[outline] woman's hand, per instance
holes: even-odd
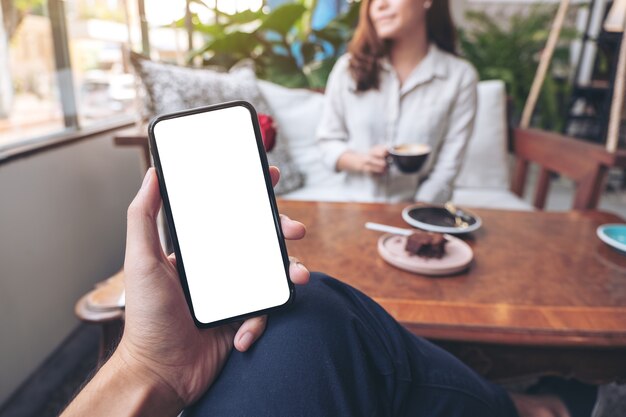
[[[348,151],[341,155],[337,163],[337,169],[340,171],[361,172],[376,175],[383,175],[387,170],[388,166],[387,162],[388,150],[385,145],[376,145],[366,154],[362,154],[351,151]]]
[[[201,330],[195,326],[186,303],[175,265],[175,258],[164,255],[159,241],[156,219],[162,202],[154,169],[149,169],[141,189],[128,209],[128,228],[126,258],[124,267],[126,294],[126,317],[124,335],[114,355],[131,369],[153,378],[154,382],[178,397],[185,406],[195,401],[214,381],[234,346],[241,351],[247,350],[263,333],[266,323],[266,316],[248,319],[241,324],[230,324],[214,328]],[[305,234],[305,226],[281,214],[282,228],[286,239],[302,239]],[[297,260],[292,259],[289,272],[294,284],[306,284],[310,273]],[[279,180],[279,171],[273,166],[270,171],[274,186]]]

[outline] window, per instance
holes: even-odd
[[[133,30],[130,15],[131,11],[137,14],[137,2],[121,0],[2,0],[2,23],[0,27],[0,152],[17,145],[104,122],[128,121],[133,117],[135,106],[135,83],[128,64],[128,52],[131,45],[140,48],[141,36],[138,23]]]
[[[0,150],[16,141],[60,131],[65,127],[55,66],[53,40],[50,21],[47,14],[48,10],[44,1],[23,1],[2,2],[2,13],[5,24],[0,26]]]
[[[131,31],[128,17],[129,13],[124,0],[66,0],[66,18],[69,37],[69,48],[73,82],[78,110],[79,124],[82,128],[103,121],[112,121],[120,117],[131,115],[134,108],[135,86],[134,77],[129,69],[128,58]]]
[[[136,84],[129,65],[128,52],[132,50],[148,53],[155,59],[185,64],[191,46],[197,48],[206,41],[200,31],[188,32],[189,23],[196,15],[206,22],[215,19],[217,14],[246,10],[257,10],[265,5],[277,5],[291,0],[178,0],[165,2],[156,0],[0,0],[0,133],[0,153],[20,145],[33,143],[49,137],[99,125],[132,120],[137,114]],[[345,0],[326,0],[326,2],[342,2]]]
[[[188,51],[188,46],[187,31],[183,28],[174,28],[170,26],[173,22],[184,18],[186,7],[185,1],[172,1],[164,2],[160,0],[145,0],[146,19],[148,23],[150,51],[151,57],[155,60],[184,64],[186,55]],[[194,3],[193,7],[197,9],[199,5]]]

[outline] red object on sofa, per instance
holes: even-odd
[[[266,152],[270,152],[275,145],[276,135],[277,132],[275,126],[273,118],[270,116],[265,114],[259,113],[258,116],[259,123],[263,142]]]

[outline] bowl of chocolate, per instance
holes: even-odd
[[[434,205],[425,205],[420,203],[407,206],[403,209],[402,214],[403,220],[413,227],[432,232],[452,234],[465,234],[473,232],[479,229],[482,225],[482,221],[480,217],[466,209],[457,211],[457,216],[453,215],[449,210],[442,206]],[[458,224],[456,216],[460,218],[462,224]]]
[[[408,174],[417,172],[421,169],[431,152],[431,146],[424,144],[404,144],[395,146],[389,150],[389,154],[392,161],[398,168],[402,172]]]

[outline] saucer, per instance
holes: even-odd
[[[606,224],[598,227],[597,230],[597,235],[603,242],[616,249],[626,255],[626,224]]]
[[[451,275],[464,270],[468,268],[473,259],[473,252],[470,246],[460,239],[449,235],[444,235],[448,242],[445,247],[446,251],[445,255],[441,259],[433,258],[425,258],[409,254],[405,249],[407,237],[393,234],[385,234],[378,239],[378,251],[380,255],[385,261],[398,268],[411,272],[424,275],[436,276]]]
[[[468,227],[462,228],[455,225],[455,217],[442,206],[411,205],[403,209],[402,214],[402,218],[410,225],[423,230],[441,233],[460,234],[470,233],[478,229],[482,226],[482,220],[476,215],[464,209],[462,210],[467,219]]]

